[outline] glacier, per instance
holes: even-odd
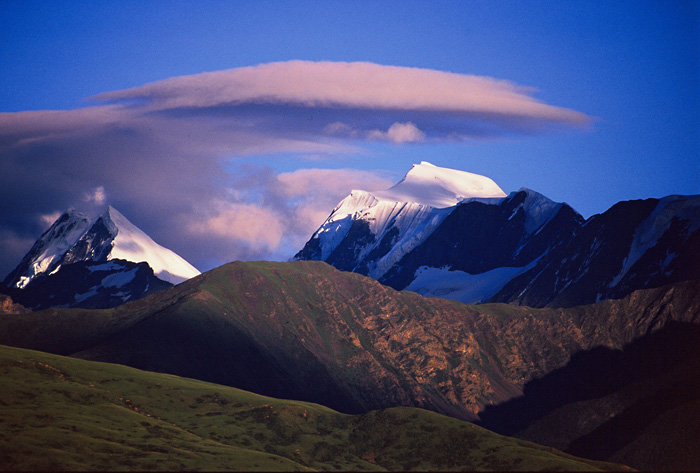
[[[479,304],[487,301],[502,288],[508,281],[532,268],[535,262],[523,267],[500,267],[478,274],[472,274],[447,267],[436,268],[422,265],[415,273],[415,279],[404,290],[418,293],[426,297],[436,297],[454,300],[467,304]]]

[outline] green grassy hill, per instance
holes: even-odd
[[[152,373],[117,365],[81,360],[22,349],[0,346],[0,468],[4,470],[285,470],[365,471],[400,470],[624,470],[622,466],[579,459],[550,448],[495,434],[468,423],[416,408],[394,408],[355,416],[342,414],[315,404],[274,399],[236,389],[170,375]]]

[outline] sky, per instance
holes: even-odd
[[[507,193],[526,187],[571,206],[587,218],[623,200],[700,194],[700,38],[698,2],[632,1],[262,1],[55,1],[3,0],[0,10],[0,278],[14,268],[36,240],[66,208],[73,208],[95,216],[109,203],[160,244],[173,250],[203,271],[234,260],[288,260],[301,248],[338,202],[353,189],[374,190],[389,188],[419,161],[489,176]]]

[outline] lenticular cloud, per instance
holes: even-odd
[[[125,90],[100,94],[92,98],[96,100],[120,100],[147,99],[149,109],[199,108],[251,104],[273,104],[317,108],[349,108],[354,109],[441,112],[472,114],[494,114],[513,117],[525,117],[577,125],[588,123],[589,117],[579,112],[545,104],[531,97],[532,88],[519,86],[511,82],[487,77],[452,73],[434,70],[360,63],[288,61],[173,78]]]

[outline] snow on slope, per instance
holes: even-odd
[[[396,232],[389,252],[371,265],[369,275],[378,279],[405,255],[427,238],[454,209],[459,202],[466,200],[482,200],[497,203],[507,196],[491,179],[475,174],[436,166],[424,161],[414,166],[400,182],[387,190],[370,192],[354,189],[350,195],[341,201],[328,218],[311,238],[318,240],[321,251],[320,259],[326,260],[347,234],[354,221],[363,220],[368,223],[370,231],[376,236],[376,244],[358,249],[358,262],[371,252],[389,230]]]
[[[370,228],[375,235],[383,236],[390,228],[397,228],[398,236],[394,240],[390,250],[370,267],[369,275],[377,279],[382,276],[405,255],[424,241],[442,222],[454,209],[454,207],[442,208],[434,208],[427,205],[414,203],[381,201],[374,209],[370,222]],[[358,256],[360,260],[374,249],[374,245],[363,250]]]
[[[107,260],[122,259],[133,262],[146,262],[160,279],[176,284],[200,274],[198,270],[174,252],[157,244],[147,235],[131,223],[120,213],[110,206],[104,213],[95,220],[91,220],[85,215],[71,209],[65,212],[38,240],[16,269],[8,276],[6,283],[22,289],[33,279],[44,272],[52,273],[58,270],[69,252],[79,244],[93,249],[89,256],[80,257],[86,260],[94,260],[99,254]],[[96,230],[100,222],[104,224],[109,233],[105,235],[104,231]],[[104,240],[90,241],[99,233]]]
[[[451,207],[463,200],[470,198],[499,198],[507,196],[494,181],[484,176],[462,171],[439,167],[425,161],[413,167],[399,183],[389,189],[372,193],[380,200],[399,202],[413,202],[437,208]]]
[[[108,259],[122,259],[134,262],[147,262],[158,278],[176,284],[200,274],[200,272],[184,259],[172,251],[156,243],[147,235],[129,221],[115,209],[110,206],[107,211],[112,221],[116,226],[118,231],[113,241],[113,248]]]
[[[47,231],[35,243],[23,260],[20,265],[27,264],[27,269],[17,279],[14,285],[19,288],[24,288],[33,278],[42,273],[56,270],[61,258],[80,238],[93,224],[87,216],[70,208],[57,219]]]
[[[451,212],[452,208],[437,209],[420,203],[379,200],[370,192],[354,190],[336,208],[316,233],[321,242],[322,252],[322,258],[326,259],[347,233],[354,220],[359,219],[365,219],[369,224],[370,230],[376,235],[381,235],[391,227],[397,227],[402,235],[410,234],[421,240],[436,228],[447,215]]]
[[[508,281],[530,269],[535,264],[532,263],[524,267],[504,267],[498,268],[478,274],[472,274],[462,271],[452,270],[448,267],[438,268],[423,266],[416,271],[414,280],[404,290],[416,292],[426,297],[436,297],[454,300],[467,304],[478,304],[486,301],[500,290]]]
[[[651,248],[655,246],[658,241],[669,228],[673,219],[683,219],[689,221],[688,234],[695,232],[700,226],[700,201],[694,196],[685,196],[671,195],[660,200],[654,210],[639,227],[636,232],[628,254],[624,261],[620,272],[609,284],[610,288],[616,287],[638,260]],[[665,262],[666,266],[675,255],[669,255],[670,259]]]

